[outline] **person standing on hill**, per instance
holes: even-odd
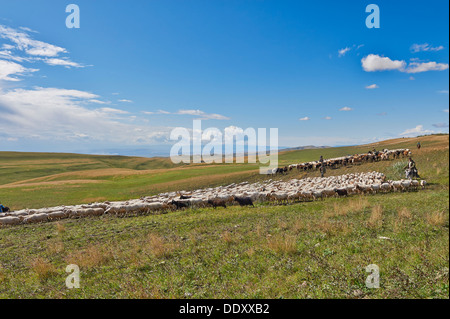
[[[420,149],[421,147],[421,145],[420,140],[417,144],[417,149]]]
[[[323,156],[320,156],[319,163],[320,161],[320,169],[322,179],[324,177],[325,169]]]
[[[9,208],[4,206],[1,204],[0,205],[0,213],[7,212],[9,212]]]

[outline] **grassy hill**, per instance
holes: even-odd
[[[13,209],[32,208],[95,202],[109,200],[124,200],[168,191],[185,190],[216,186],[234,182],[262,180],[268,177],[259,175],[258,164],[229,164],[211,165],[205,164],[175,165],[167,158],[150,158],[49,153],[30,153],[0,152],[0,201]],[[374,148],[410,148],[414,150],[418,139],[422,142],[423,148],[414,154],[419,168],[426,169],[427,154],[433,154],[432,165],[440,165],[442,182],[448,181],[448,165],[441,165],[441,159],[448,159],[448,135],[434,136],[391,140],[367,145],[346,147],[281,152],[279,158],[280,166],[302,162],[316,160],[322,155],[327,158],[366,152]],[[349,168],[343,171],[371,170],[376,168],[388,174],[392,161]],[[301,177],[296,171],[287,176],[278,178],[287,179]],[[328,174],[335,174],[332,170]]]
[[[449,135],[385,141],[375,144],[361,146],[287,152],[280,154],[281,165],[317,159],[322,154],[325,158],[363,152],[373,149],[405,147],[411,148],[420,173],[430,184],[427,189],[416,192],[395,193],[332,199],[321,201],[278,206],[259,204],[254,208],[230,207],[226,209],[192,209],[159,215],[117,217],[106,215],[99,218],[70,219],[57,222],[0,229],[0,298],[297,298],[449,298]],[[89,202],[102,198],[109,200],[131,198],[167,190],[177,190],[217,185],[230,182],[261,179],[256,166],[239,164],[170,166],[166,159],[151,159],[60,154],[0,153],[0,165],[3,183],[0,187],[0,199],[15,208]],[[326,175],[336,175],[350,172],[375,170],[384,172],[393,178],[402,178],[392,166],[401,160],[370,163],[328,171]],[[65,287],[65,267],[73,262],[81,267],[81,288],[70,290]],[[365,267],[370,264],[379,265],[381,289],[370,289],[365,286],[366,273]],[[295,172],[277,178],[286,179],[306,176]],[[418,139],[422,144],[422,150],[414,149]],[[308,176],[316,176],[318,172],[310,172]]]

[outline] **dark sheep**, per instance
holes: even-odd
[[[179,198],[180,199],[190,199],[192,196],[181,195]]]
[[[177,209],[188,208],[190,206],[190,202],[178,201],[173,200],[172,199],[171,204],[176,206]]]
[[[249,197],[239,197],[235,196],[234,199],[235,201],[239,203],[240,206],[254,206],[252,199]]]
[[[338,196],[348,196],[348,191],[345,189],[335,189],[335,193],[336,192]]]
[[[213,206],[214,209],[218,207],[222,207],[226,208],[227,207],[226,204],[225,200],[217,199],[210,199],[209,201],[208,199],[208,204],[212,206]]]
[[[7,207],[4,206],[1,210],[0,208],[1,211],[0,212],[1,212],[5,213],[10,211],[10,209],[11,208]]]

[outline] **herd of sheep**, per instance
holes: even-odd
[[[252,206],[256,202],[269,202],[283,204],[304,201],[320,200],[324,198],[346,196],[357,194],[372,194],[380,192],[407,191],[425,187],[427,181],[407,180],[393,181],[387,180],[384,174],[377,172],[368,172],[366,173],[356,173],[336,176],[295,179],[284,181],[267,180],[262,182],[252,183],[246,182],[213,188],[201,189],[189,192],[184,191],[164,193],[158,195],[132,200],[116,202],[107,202],[79,205],[37,209],[26,209],[4,213],[0,213],[0,226],[38,223],[68,218],[76,218],[109,214],[123,216],[129,214],[143,214],[163,212],[191,207],[226,207],[235,203],[244,206]]]
[[[395,149],[391,150],[387,149],[383,149],[382,151],[373,150],[366,153],[344,156],[335,158],[325,159],[323,161],[323,165],[327,168],[336,168],[349,165],[362,163],[369,162],[373,162],[393,159],[397,159],[401,157],[408,157],[412,155],[410,149]],[[292,164],[283,168],[276,168],[269,173],[273,174],[280,173],[284,173],[293,169],[298,169],[296,170],[303,171],[316,170],[321,168],[322,164],[320,161],[313,161],[309,162],[300,163],[296,164]]]

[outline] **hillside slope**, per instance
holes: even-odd
[[[109,200],[125,200],[167,191],[188,190],[199,188],[210,187],[236,182],[266,179],[266,175],[259,175],[258,164],[191,164],[175,165],[167,158],[149,158],[49,153],[26,153],[0,152],[0,199],[3,204],[15,209],[77,204]],[[448,135],[435,135],[423,137],[389,140],[367,145],[281,152],[279,156],[279,166],[295,163],[316,160],[322,155],[327,158],[366,152],[375,148],[380,149],[411,148],[419,168],[423,170],[426,179],[425,162],[429,153],[433,152],[434,165],[440,165],[442,171],[438,178],[448,181],[448,166],[440,164],[448,159]],[[365,171],[377,169],[389,175],[392,161],[345,168],[328,172],[328,174],[339,174],[355,171]],[[286,176],[276,177],[282,179],[296,178],[305,175],[294,171]],[[418,152],[414,146],[420,140],[423,146]]]

